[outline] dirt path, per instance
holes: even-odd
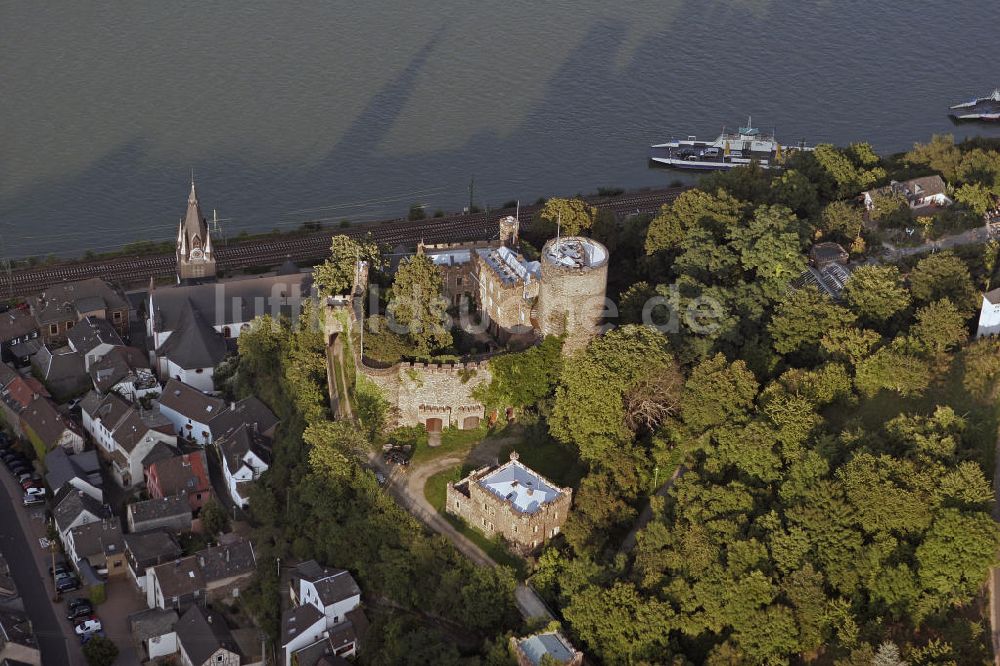
[[[649,523],[653,516],[651,502],[649,502],[640,514],[635,523],[632,529],[624,539],[618,553],[627,554],[634,548],[639,531]],[[671,477],[654,493],[654,496],[664,497],[679,476],[682,475],[685,469],[683,465],[679,465],[675,470]]]

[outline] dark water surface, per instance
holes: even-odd
[[[217,208],[226,233],[295,227],[308,219],[363,220],[402,215],[412,202],[453,211],[468,203],[469,180],[475,177],[475,203],[496,205],[510,199],[593,191],[598,187],[665,185],[677,175],[647,169],[647,144],[686,134],[714,137],[724,124],[734,128],[752,114],[755,124],[789,142],[870,140],[880,151],[899,151],[935,133],[1000,136],[1000,127],[952,126],[947,105],[1000,86],[995,54],[1000,3],[984,0],[921,2],[841,0],[648,0],[614,3],[585,0],[478,2],[411,0],[404,2],[130,2],[126,3],[10,2],[0,3],[0,232],[10,257],[107,249],[138,239],[171,239],[183,212],[190,169],[194,169],[205,211]]]

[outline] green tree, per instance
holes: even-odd
[[[859,208],[848,201],[838,201],[831,202],[824,207],[819,218],[819,227],[824,236],[831,236],[843,241],[850,242],[857,238],[860,234],[863,222],[862,212]]]
[[[885,327],[889,320],[907,309],[910,303],[910,295],[902,285],[898,269],[891,265],[864,265],[855,270],[847,281],[843,293],[844,299],[848,306],[860,317],[863,322],[879,328]]]
[[[588,587],[573,595],[571,602],[564,608],[564,616],[590,651],[609,664],[630,664],[639,661],[658,660],[664,653],[672,623],[673,611],[669,605],[656,600],[641,597],[632,584],[617,582],[609,590],[596,586]]]
[[[200,516],[201,523],[206,532],[210,535],[217,535],[229,530],[229,516],[226,510],[216,498],[212,497],[201,507]]]
[[[830,332],[848,329],[856,318],[854,314],[833,302],[830,298],[813,287],[791,291],[780,303],[768,327],[775,350],[784,355],[801,352],[808,358],[814,358],[818,352],[820,343],[824,336]]]
[[[923,586],[939,595],[942,605],[963,604],[971,600],[985,580],[988,569],[996,560],[997,549],[1000,544],[1000,532],[997,525],[986,512],[965,514],[956,509],[946,508],[939,512],[924,540],[916,549],[916,558],[919,565],[918,576]]]
[[[111,639],[101,636],[94,636],[84,645],[82,650],[88,666],[112,666],[119,654],[119,649]]]
[[[427,255],[419,254],[400,261],[393,284],[389,308],[389,314],[396,325],[404,327],[418,355],[429,355],[452,344],[452,338],[447,313],[447,300],[442,296],[443,280],[437,267]]]
[[[728,229],[736,227],[743,214],[745,204],[721,189],[713,193],[693,188],[682,193],[672,202],[664,205],[659,214],[650,222],[645,243],[646,254],[652,254],[664,250],[679,250],[687,232],[697,227],[705,227],[709,229]]]
[[[822,348],[831,358],[848,362],[855,367],[861,361],[868,356],[871,350],[882,338],[879,334],[867,329],[859,329],[851,327],[832,329],[826,332],[820,342]]]
[[[355,266],[357,261],[367,261],[372,271],[381,268],[381,254],[376,244],[370,240],[359,241],[345,235],[336,235],[331,238],[330,258],[314,268],[314,278],[321,294],[325,295],[344,294],[352,288],[355,275]]]
[[[956,179],[961,161],[961,152],[955,144],[953,135],[933,135],[931,140],[928,144],[915,143],[913,149],[904,155],[904,161],[911,164],[925,166],[940,173],[945,180],[951,183]]]
[[[771,183],[772,193],[772,200],[776,203],[785,205],[792,209],[799,217],[810,217],[818,211],[820,205],[818,189],[805,175],[794,169],[788,169]]]
[[[823,169],[833,180],[837,185],[836,195],[841,198],[853,197],[886,177],[886,171],[880,167],[870,163],[870,157],[874,154],[869,147],[859,144],[850,151],[843,151],[829,144],[819,144],[812,153],[816,160]],[[862,162],[861,167],[855,162]]]
[[[553,225],[559,225],[561,235],[569,236],[581,234],[593,226],[597,213],[596,208],[590,206],[580,199],[570,199],[552,198],[547,201],[537,216]]]
[[[917,311],[916,316],[917,323],[913,327],[912,331],[917,340],[934,355],[940,355],[963,342],[968,338],[968,332],[965,326],[965,318],[952,303],[949,299],[946,298],[933,302]]]
[[[746,420],[758,390],[757,380],[742,360],[729,364],[721,353],[712,358],[704,361],[695,367],[686,383],[681,403],[682,418],[694,431],[701,431],[725,423],[738,423]]]
[[[766,294],[773,298],[784,293],[790,280],[802,273],[806,265],[799,234],[799,222],[790,209],[784,206],[776,205],[758,207],[749,223],[744,226],[732,228],[729,234],[734,249],[739,252],[741,264],[745,270],[753,271],[761,283]]]
[[[919,305],[924,305],[947,297],[964,315],[969,316],[977,309],[977,293],[968,269],[963,261],[949,251],[929,255],[918,262],[909,276],[910,288],[914,301]]]
[[[883,190],[872,193],[871,209],[868,214],[872,220],[883,222],[890,226],[895,226],[901,221],[909,219],[910,212],[908,201],[901,192],[894,190]]]
[[[955,199],[966,206],[978,215],[984,215],[987,211],[996,207],[996,201],[995,196],[991,189],[979,183],[969,183],[961,186],[955,192]]]
[[[353,468],[351,461],[353,457],[366,451],[369,447],[361,432],[348,421],[320,421],[309,424],[302,436],[304,441],[310,446],[308,457],[310,467],[316,473],[335,477],[349,474]]]
[[[861,361],[856,368],[855,385],[863,395],[870,398],[882,390],[892,390],[904,396],[914,395],[922,393],[930,383],[931,375],[930,369],[923,360],[890,347],[883,347],[869,357]]]
[[[976,147],[963,155],[958,171],[958,179],[966,183],[977,183],[985,186],[996,192],[1000,173],[1000,154],[995,151],[987,151]]]
[[[558,338],[548,335],[539,345],[520,352],[501,355],[494,358],[489,361],[492,378],[489,384],[482,384],[474,390],[475,395],[486,405],[500,407],[514,406],[522,408],[536,406],[553,394],[562,370],[562,341]]]

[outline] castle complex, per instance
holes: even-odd
[[[417,252],[426,256],[439,268],[443,279],[443,296],[452,306],[473,301],[481,313],[495,351],[487,356],[503,353],[502,348],[526,348],[548,335],[564,336],[563,351],[568,354],[583,348],[598,333],[604,307],[609,252],[601,243],[581,236],[555,238],[545,244],[538,261],[528,261],[518,249],[519,222],[508,216],[499,221],[499,239],[489,242],[418,246]],[[424,425],[431,434],[449,427],[468,429],[477,427],[486,416],[483,404],[474,395],[476,387],[489,383],[493,377],[484,356],[467,358],[457,363],[436,364],[401,362],[387,368],[362,357],[361,350],[351,344],[359,381],[374,387],[389,404],[394,415],[391,426]],[[362,264],[358,270],[352,295],[329,299],[325,333],[332,349],[341,354],[345,347],[340,335],[348,333],[357,325],[357,314],[367,289],[367,273]]]

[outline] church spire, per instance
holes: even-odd
[[[200,207],[192,170],[191,188],[188,199],[186,212],[179,226],[177,252],[177,273],[179,282],[208,280],[215,277],[216,269],[209,229]]]

